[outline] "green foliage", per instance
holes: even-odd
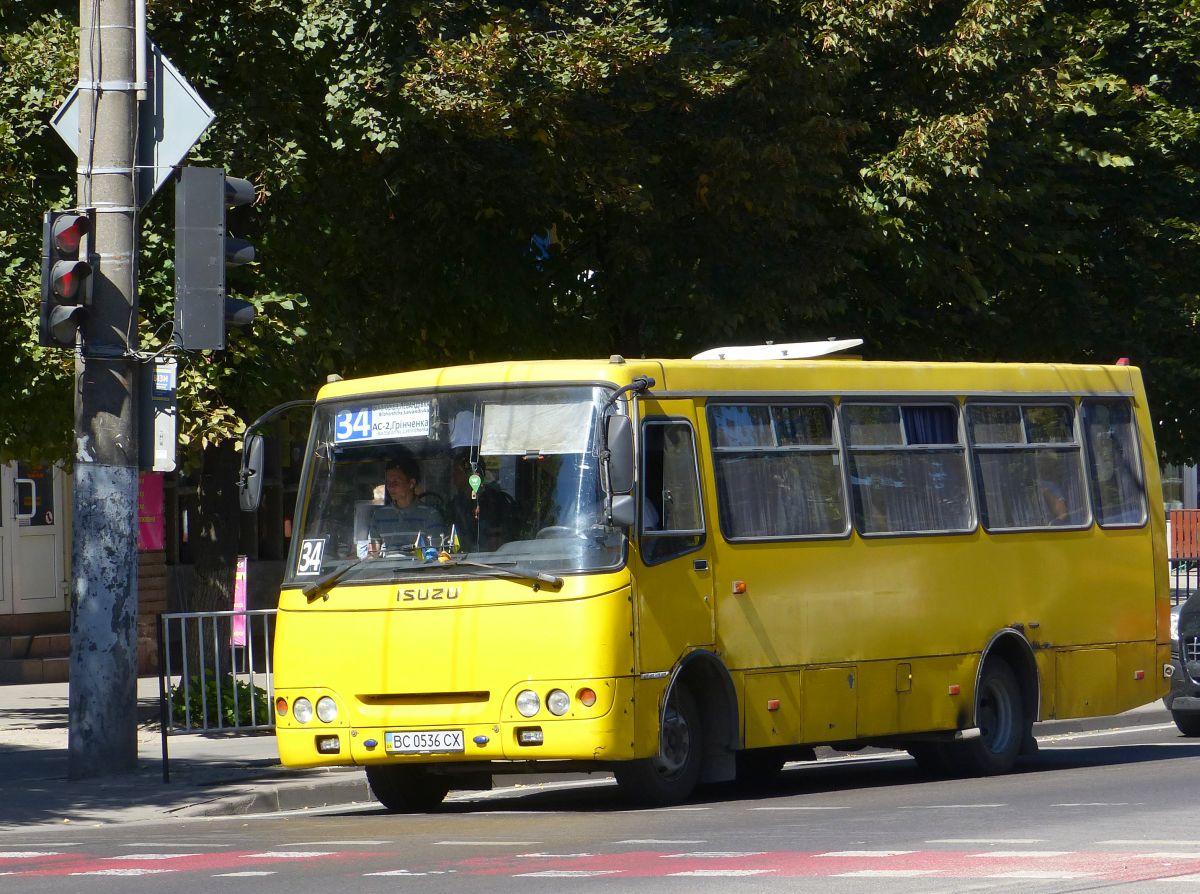
[[[213,674],[202,677],[193,674],[185,688],[182,684],[171,692],[170,706],[173,725],[184,728],[204,729],[207,715],[207,728],[269,725],[274,721],[266,690],[228,674],[222,676],[219,681]]]
[[[1176,459],[1200,456],[1197,268],[1200,23],[1193,4],[1163,1],[927,0],[666,3],[661,0],[552,0],[503,4],[489,0],[255,0],[234,10],[219,0],[154,0],[149,7],[152,36],[219,116],[189,158],[254,180],[261,201],[232,218],[233,231],[255,243],[261,261],[234,274],[234,288],[260,310],[249,333],[233,333],[224,355],[181,357],[181,433],[189,457],[226,440],[273,402],[310,394],[329,373],[357,374],[505,357],[639,354],[684,355],[720,343],[863,335],[870,356],[1109,362],[1124,355],[1145,368],[1162,451]],[[0,50],[7,75],[0,87],[0,304],[8,320],[0,395],[0,451],[35,448],[69,456],[70,358],[32,347],[40,212],[71,200],[71,159],[45,124],[75,76],[73,11],[48,0],[0,0]],[[169,187],[147,209],[142,228],[141,301],[143,348],[156,351],[170,337],[173,201]]]

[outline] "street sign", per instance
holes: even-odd
[[[139,103],[137,165],[138,169],[138,205],[144,207],[153,195],[172,174],[173,170],[216,117],[212,111],[152,41],[147,41],[151,59],[148,67],[146,99]],[[80,91],[77,86],[52,118],[51,125],[78,157],[79,116],[78,101]]]

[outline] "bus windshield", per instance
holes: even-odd
[[[375,583],[421,576],[440,565],[448,575],[486,575],[488,565],[504,577],[514,568],[550,573],[570,573],[618,567],[625,559],[625,531],[606,525],[598,458],[598,423],[608,391],[592,386],[511,386],[472,390],[452,390],[372,395],[319,404],[315,413],[287,579],[301,586],[340,570],[339,583]]]

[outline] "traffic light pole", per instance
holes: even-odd
[[[137,119],[135,0],[81,0],[78,201],[79,207],[96,209],[89,247],[94,263],[88,312],[82,326],[82,350],[76,364],[72,540],[68,777],[74,780],[131,771],[136,767],[138,453],[135,396],[137,389],[137,211],[135,126]]]

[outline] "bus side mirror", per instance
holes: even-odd
[[[636,504],[633,496],[625,494],[612,497],[610,515],[610,525],[622,527],[630,527],[636,523]]]
[[[629,417],[620,415],[611,415],[606,418],[606,438],[609,455],[608,462],[608,479],[610,491],[614,495],[630,494],[633,490],[635,461],[632,431],[632,423]]]
[[[245,438],[243,445],[241,469],[238,479],[239,501],[241,510],[245,512],[255,512],[261,504],[263,481],[263,466],[264,438],[258,434],[251,434]]]

